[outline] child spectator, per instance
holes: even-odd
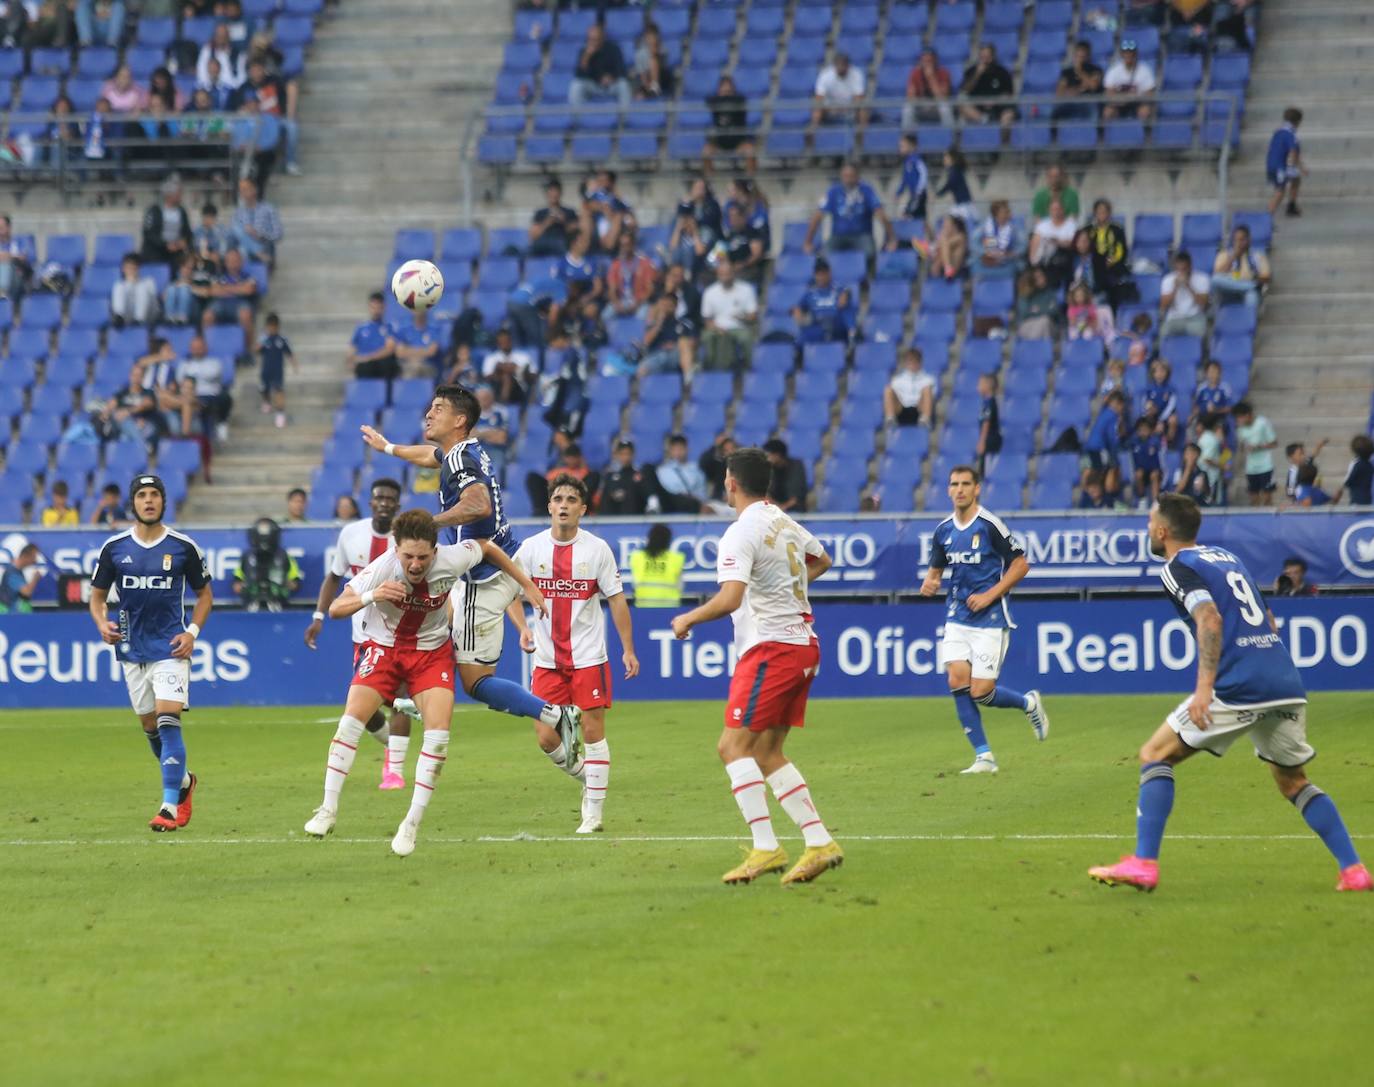
[[[1015,275],[1019,261],[1020,239],[1013,221],[1009,201],[998,199],[990,202],[989,215],[982,226],[979,261],[974,267],[974,275],[981,278],[1009,278]]]
[[[121,278],[112,287],[110,310],[116,328],[128,325],[147,325],[154,322],[158,315],[158,294],[156,284],[152,278],[142,273],[140,260],[137,254],[132,252],[125,255],[121,262]]]
[[[286,424],[284,380],[285,365],[289,359],[293,372],[298,372],[299,368],[289,343],[282,334],[279,316],[275,313],[269,313],[264,324],[264,332],[259,342],[260,372],[259,384],[261,399],[260,411],[265,414],[275,409],[274,425],[278,428],[284,428]]]
[[[217,205],[207,202],[201,209],[201,224],[193,231],[192,240],[197,259],[209,272],[218,273],[222,264],[224,254],[230,246],[230,239],[227,230],[219,224]]]
[[[1273,451],[1277,446],[1276,435],[1273,426],[1267,418],[1256,413],[1249,402],[1243,400],[1235,405],[1236,434],[1241,448],[1245,454],[1244,468],[1247,479],[1247,490],[1250,506],[1269,506],[1275,489]]]
[[[1214,261],[1212,287],[1221,302],[1237,298],[1249,307],[1257,307],[1262,293],[1269,285],[1271,272],[1267,257],[1251,248],[1251,231],[1244,224],[1234,227],[1231,247],[1221,249]]]
[[[1150,366],[1150,380],[1145,388],[1142,399],[1142,413],[1151,418],[1156,430],[1164,439],[1166,445],[1172,449],[1176,440],[1178,431],[1177,395],[1172,385],[1172,373],[1170,364],[1162,359],[1156,359]]]
[[[895,195],[899,203],[905,195],[900,214],[904,218],[917,220],[924,225],[927,221],[928,170],[918,150],[917,136],[913,133],[903,133],[898,144],[903,160],[900,183]]]
[[[75,508],[69,505],[69,489],[66,481],[58,480],[52,484],[50,505],[41,513],[42,527],[75,526],[80,523],[78,512]]]
[[[1286,214],[1291,217],[1301,216],[1301,211],[1297,202],[1302,177],[1308,173],[1303,161],[1297,131],[1304,118],[1301,110],[1290,107],[1283,112],[1283,123],[1271,137],[1266,156],[1266,176],[1274,191],[1269,204],[1269,213],[1273,215],[1286,196],[1288,201]]]
[[[187,255],[178,265],[177,278],[169,283],[164,290],[162,298],[162,323],[179,326],[193,325],[198,323],[199,300],[195,292],[196,258]]]
[[[1170,488],[1172,492],[1189,496],[1200,506],[1210,505],[1210,485],[1207,475],[1200,465],[1201,450],[1198,444],[1190,442],[1184,447],[1181,464],[1174,474]]]
[[[944,182],[937,191],[937,195],[948,195],[953,203],[951,213],[961,218],[967,223],[973,221],[976,216],[976,209],[966,177],[967,162],[962,153],[957,150],[949,150],[944,153],[942,160],[945,170]]]
[[[1123,360],[1116,358],[1108,360],[1097,394],[1098,398],[1104,398],[1116,389],[1125,392],[1124,384],[1126,364]],[[1142,414],[1141,419],[1147,418]]]
[[[1193,415],[1195,419],[1209,414],[1221,416],[1229,424],[1233,402],[1230,388],[1222,380],[1222,368],[1218,362],[1209,361],[1204,370],[1204,380],[1195,393]]]
[[[97,504],[90,513],[89,524],[114,528],[124,523],[122,493],[120,486],[112,482],[103,488]]]
[[[1085,474],[1077,503],[1077,508],[1085,510],[1097,510],[1108,509],[1112,508],[1112,502],[1104,487],[1104,474],[1096,470],[1090,470]]]
[[[1226,442],[1226,417],[1209,414],[1200,418],[1197,442],[1199,449],[1199,463],[1208,478],[1209,505],[1221,506],[1226,504],[1225,473],[1230,457]]]
[[[884,408],[885,422],[888,427],[914,426],[923,424],[929,426],[933,421],[933,402],[936,384],[935,379],[923,370],[923,358],[919,349],[913,346],[903,350],[900,365],[884,392]]]
[[[1294,504],[1301,507],[1314,508],[1331,504],[1331,496],[1322,489],[1318,481],[1318,470],[1315,463],[1308,462],[1299,469],[1297,475],[1297,483],[1294,495]]]
[[[1105,490],[1114,494],[1120,489],[1118,457],[1121,450],[1123,422],[1126,404],[1124,393],[1118,390],[1108,395],[1092,425],[1084,445],[1087,469],[1101,473]]]
[[[1351,439],[1350,448],[1354,458],[1349,466],[1345,477],[1332,500],[1333,504],[1340,502],[1342,497],[1348,493],[1348,499],[1351,505],[1367,506],[1373,504],[1371,493],[1374,488],[1374,440],[1369,435],[1361,434]]]
[[[1099,316],[1099,308],[1089,287],[1082,282],[1070,290],[1067,314],[1069,339],[1105,339],[1104,332]]]
[[[1298,481],[1297,474],[1303,465],[1314,462],[1328,443],[1328,439],[1322,439],[1318,444],[1309,458],[1307,454],[1303,443],[1291,443],[1285,447],[1285,455],[1288,462],[1285,495],[1292,500],[1295,494]]]
[[[996,374],[984,373],[978,379],[977,388],[981,401],[978,420],[979,426],[979,434],[975,449],[980,475],[985,475],[986,458],[1000,453],[1002,446],[999,406],[997,402],[998,378]]]
[[[1162,482],[1161,439],[1153,430],[1150,420],[1143,416],[1136,421],[1134,436],[1130,444],[1134,478],[1134,491],[1138,503],[1143,503],[1147,498],[1151,503],[1158,498]]]

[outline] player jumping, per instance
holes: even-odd
[[[1163,834],[1174,800],[1174,767],[1200,750],[1220,757],[1240,736],[1248,734],[1258,757],[1268,763],[1276,784],[1334,856],[1341,868],[1337,891],[1372,891],[1374,882],[1359,857],[1333,800],[1308,780],[1302,767],[1316,755],[1305,735],[1306,696],[1302,681],[1257,585],[1239,558],[1224,549],[1196,544],[1202,515],[1194,500],[1181,494],[1162,494],[1150,514],[1148,532],[1152,554],[1166,560],[1160,578],[1180,615],[1194,624],[1198,663],[1195,692],[1171,713],[1141,749],[1136,851],[1113,865],[1090,868],[1090,877],[1109,886],[1123,884],[1152,892],[1159,881],[1158,858]]]
[[[1038,691],[1021,692],[996,684],[1014,626],[1006,597],[1029,570],[1023,547],[1003,521],[980,506],[981,474],[973,467],[959,464],[950,470],[949,490],[954,514],[938,524],[932,536],[930,565],[919,592],[926,597],[937,595],[945,568],[952,567],[941,653],[960,724],[975,753],[975,761],[962,774],[996,773],[999,768],[983,730],[979,706],[1019,709],[1026,714],[1037,739],[1044,741],[1051,727]]]
[[[731,683],[724,730],[717,745],[737,803],[754,838],[743,862],[722,877],[726,884],[747,883],[764,874],[784,868],[788,860],[772,829],[764,781],[802,832],[806,848],[796,865],[781,878],[783,883],[807,882],[843,862],[843,850],[831,837],[812,802],[807,784],[782,751],[790,729],[803,727],[810,686],[819,669],[820,649],[813,627],[807,586],[831,567],[831,561],[817,539],[766,498],[771,476],[771,464],[762,449],[745,448],[728,455],[725,492],[738,517],[720,539],[717,567],[718,593],[703,605],[672,619],[673,634],[684,640],[695,625],[732,615],[738,661]]]
[[[363,439],[372,448],[428,469],[440,467],[440,512],[435,518],[436,525],[447,530],[449,543],[461,539],[490,540],[508,556],[516,552],[516,543],[503,511],[500,485],[494,478],[490,457],[471,433],[480,418],[480,404],[468,389],[455,385],[440,385],[424,418],[423,436],[428,444],[396,446],[369,425],[361,428]],[[457,667],[465,693],[495,710],[534,719],[554,728],[570,753],[578,753],[581,712],[576,706],[548,704],[516,683],[496,677],[495,668],[503,649],[506,609],[520,594],[515,582],[490,561],[481,562],[455,586],[453,599]]]
[[[391,547],[391,526],[399,505],[401,486],[396,480],[380,478],[373,481],[370,491],[371,518],[351,522],[341,529],[330,564],[320,590],[312,620],[305,632],[304,638],[308,648],[315,649],[329,603],[336,597],[341,578],[354,576]],[[383,745],[385,752],[380,790],[404,789],[404,770],[410,737],[411,719],[406,711],[395,707],[389,721],[381,708],[367,721],[366,732]],[[355,666],[361,644],[365,639],[361,631],[362,613],[356,611],[352,617]],[[407,699],[397,699],[398,704],[414,705]]]
[[[181,713],[188,704],[190,661],[195,642],[212,609],[213,592],[203,552],[192,539],[162,524],[166,508],[166,488],[158,475],[136,475],[130,486],[130,505],[136,523],[103,543],[93,574],[89,610],[104,642],[117,647],[132,705],[161,769],[163,792],[160,808],[148,825],[155,832],[171,832],[190,823],[196,778],[187,768],[187,754],[181,731]],[[188,584],[197,593],[190,624],[185,623],[184,590]],[[112,588],[117,591],[118,619],[109,617],[108,596]]]
[[[543,593],[549,605],[549,619],[536,622],[532,633],[518,601],[508,611],[520,635],[521,648],[534,654],[533,694],[552,702],[576,704],[583,712],[584,760],[573,759],[556,732],[543,722],[534,723],[539,745],[557,767],[584,784],[579,835],[603,830],[603,808],[610,776],[610,753],[605,737],[605,713],[613,701],[602,599],[608,604],[621,644],[626,680],[638,675],[639,663],[634,651],[630,610],[625,598],[619,570],[610,547],[601,539],[579,527],[588,507],[588,492],[582,480],[566,474],[553,479],[548,506],[552,527],[524,541],[514,557],[515,564],[528,574]]]
[[[340,620],[362,610],[361,630],[365,640],[358,655],[345,709],[329,749],[323,802],[303,829],[309,834],[322,838],[334,829],[342,787],[351,767],[367,720],[405,684],[421,712],[424,734],[411,806],[390,844],[394,854],[407,857],[414,851],[419,826],[447,756],[454,694],[454,652],[449,631],[448,596],[456,581],[479,563],[489,561],[517,581],[531,605],[542,613],[545,604],[539,591],[494,542],[469,540],[440,548],[434,518],[424,510],[411,510],[396,517],[392,529],[396,547],[368,564],[329,605],[329,617]]]

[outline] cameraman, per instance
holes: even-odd
[[[1317,595],[1318,591],[1317,587],[1306,580],[1307,565],[1304,560],[1296,556],[1290,556],[1284,559],[1282,572],[1276,580],[1273,592],[1275,596],[1294,597],[1308,597]]]
[[[298,564],[281,545],[282,529],[274,520],[263,516],[248,531],[248,547],[234,573],[233,591],[242,599],[245,610],[254,612],[262,610],[278,612],[283,610],[291,595],[301,585],[302,577]]]

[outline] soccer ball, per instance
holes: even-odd
[[[409,309],[418,312],[428,311],[441,300],[444,287],[443,278],[438,268],[431,262],[417,259],[408,261],[401,265],[393,276],[391,284],[392,293],[399,303]]]

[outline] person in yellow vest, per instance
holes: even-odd
[[[631,554],[631,571],[635,607],[678,607],[681,602],[685,556],[680,552],[671,549],[672,533],[666,524],[658,523],[650,528],[645,547]]]

